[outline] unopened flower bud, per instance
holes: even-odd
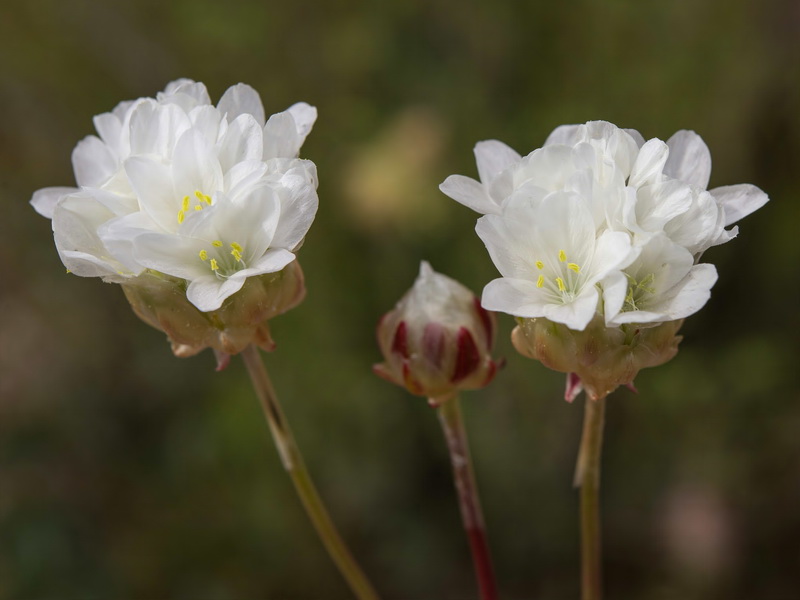
[[[473,293],[456,281],[434,271],[427,262],[422,261],[420,272],[413,286],[391,311],[382,317],[377,327],[377,339],[386,362],[374,366],[375,374],[404,387],[414,394],[428,397],[432,401],[443,398],[459,390],[477,389],[486,386],[493,378],[499,365],[491,356],[495,324],[494,314],[485,310]]]
[[[164,275],[147,272],[121,286],[134,311],[143,321],[167,334],[175,355],[181,357],[193,356],[208,347],[214,350],[222,367],[230,355],[239,353],[250,344],[254,344],[269,352],[275,345],[270,335],[268,321],[298,305],[305,296],[304,277],[298,261],[294,260],[280,271],[247,278],[242,288],[224,301],[219,309],[203,313],[186,298],[186,281]]]
[[[595,317],[582,332],[571,329],[565,325],[542,318],[517,318],[518,325],[512,333],[512,341],[516,349],[524,356],[538,360],[548,368],[568,374],[566,398],[570,402],[583,388],[591,399],[602,398],[621,385],[632,386],[635,377],[642,368],[657,366],[667,362],[676,355],[681,337],[677,333],[683,321],[679,320],[666,322],[653,327],[641,327],[633,325],[624,325],[620,327],[606,327],[602,318]]]

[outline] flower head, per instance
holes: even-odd
[[[279,272],[292,262],[314,218],[318,204],[316,169],[313,163],[296,157],[316,118],[316,109],[302,102],[267,119],[258,93],[244,83],[230,87],[216,105],[212,105],[204,84],[184,79],[172,82],[158,96],[120,103],[114,110],[93,118],[98,136],[88,136],[77,145],[71,156],[78,188],[45,188],[35,193],[31,201],[36,211],[52,220],[55,244],[68,273],[151,289],[155,282],[172,281],[182,286],[186,300],[200,312],[217,311],[252,278]]]
[[[378,324],[377,338],[386,362],[374,366],[374,371],[385,379],[407,388],[411,393],[428,397],[432,401],[446,397],[458,390],[476,389],[486,386],[495,376],[498,363],[491,358],[494,330],[494,315],[482,308],[476,297],[460,283],[433,270],[428,263],[423,260],[417,280],[393,310],[383,316]]]
[[[703,307],[718,276],[713,265],[699,262],[706,249],[733,239],[739,231],[731,225],[767,203],[767,195],[753,185],[743,184],[707,190],[711,165],[709,149],[695,132],[679,131],[666,142],[656,139],[646,141],[637,131],[621,129],[607,122],[598,121],[560,127],[551,133],[544,146],[523,157],[498,141],[480,142],[475,149],[481,182],[457,175],[448,177],[440,187],[445,194],[482,214],[476,227],[502,277],[487,284],[481,300],[485,309],[502,311],[523,319],[546,320],[578,333],[590,326],[597,336],[598,326],[636,331],[679,321]],[[538,349],[544,339],[541,327],[522,327],[516,336],[537,330],[526,354],[541,354]],[[611,336],[630,343],[631,335]],[[633,377],[624,376],[618,383],[630,383]],[[565,367],[570,361],[548,361]],[[665,360],[669,352],[658,353]]]

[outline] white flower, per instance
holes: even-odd
[[[627,323],[654,324],[681,319],[699,310],[709,300],[711,288],[718,278],[715,266],[708,264],[695,264],[692,254],[686,249],[670,240],[664,233],[652,237],[642,247],[637,259],[622,271],[613,271],[602,282],[605,316],[606,324],[611,327]]]
[[[705,249],[734,239],[738,228],[725,228],[767,203],[767,196],[755,186],[745,184],[706,190],[711,168],[709,149],[696,133],[680,130],[666,142],[656,139],[645,141],[637,131],[620,129],[608,122],[596,121],[581,125],[561,126],[552,132],[544,146],[523,157],[498,141],[480,142],[475,149],[481,182],[457,175],[448,177],[439,188],[450,197],[484,215],[476,227],[502,277],[490,283],[483,292],[484,307],[526,318],[544,317],[582,331],[598,312],[610,328],[628,323],[652,324],[681,319],[700,309],[708,299],[717,274],[713,266],[697,264]]]
[[[503,277],[490,282],[483,291],[482,303],[485,308],[528,318],[544,317],[578,330],[583,330],[595,314],[600,295],[596,284],[614,270],[626,266],[636,255],[627,234],[607,230],[597,237],[591,211],[578,195],[562,192],[553,192],[541,198],[510,198],[501,215],[487,215],[479,219],[476,230],[488,249],[493,261]]]
[[[76,146],[72,159],[78,188],[46,188],[35,193],[31,201],[36,211],[52,219],[56,246],[67,269],[80,276],[95,276],[118,283],[128,283],[151,272],[186,279],[188,299],[201,311],[217,310],[226,299],[240,289],[248,276],[281,271],[293,258],[315,216],[317,205],[315,165],[296,157],[316,118],[316,109],[302,102],[267,119],[258,93],[244,83],[229,87],[216,106],[211,104],[204,84],[178,79],[155,97],[120,103],[113,111],[96,116],[94,121],[99,137],[89,135]]]

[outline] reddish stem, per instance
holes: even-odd
[[[453,469],[454,482],[458,495],[463,524],[467,535],[482,600],[497,600],[498,596],[497,586],[485,529],[484,521],[470,456],[466,432],[464,428],[458,395],[444,399],[432,399],[430,403],[438,407],[438,415],[445,435]]]

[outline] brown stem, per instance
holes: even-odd
[[[485,529],[484,521],[472,464],[458,396],[442,399],[431,399],[431,404],[438,406],[438,415],[447,443],[453,469],[454,482],[458,495],[463,525],[467,534],[482,600],[497,600],[498,596],[497,586]]]

